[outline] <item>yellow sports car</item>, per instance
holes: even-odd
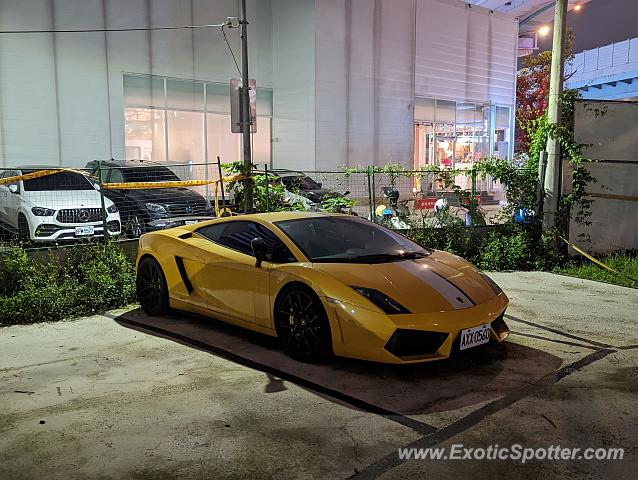
[[[462,350],[493,341],[501,343],[510,333],[502,317],[509,299],[490,278],[460,257],[440,251],[426,249],[397,233],[356,216],[305,212],[278,212],[228,217],[146,234],[141,237],[137,262],[137,292],[142,307],[148,315],[163,315],[171,308],[205,315],[272,336],[277,336],[292,357],[305,361],[315,360],[328,354],[389,363],[414,363],[447,358],[453,351]]]

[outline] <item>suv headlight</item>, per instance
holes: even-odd
[[[113,204],[106,209],[108,213],[117,213],[118,211],[117,205]]]
[[[485,281],[490,287],[496,295],[499,295],[502,291],[502,290],[488,275],[481,271],[478,271],[479,274]]]
[[[168,212],[167,211],[166,207],[160,204],[152,203],[145,203],[145,205],[146,209],[150,211],[156,213],[165,214]]]
[[[36,216],[52,216],[55,212],[55,210],[47,208],[39,207],[32,207],[31,212]]]
[[[373,303],[383,311],[388,314],[405,314],[410,313],[410,311],[394,300],[382,293],[374,289],[366,288],[364,287],[350,286],[355,290]]]

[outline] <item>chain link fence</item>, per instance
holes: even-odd
[[[83,169],[36,167],[0,169],[0,222],[3,242],[20,241],[30,246],[50,246],[56,244],[70,244],[107,237],[132,240],[147,232],[198,222],[218,216],[243,212],[240,195],[243,177],[229,174],[220,164],[174,164],[143,162],[91,161]],[[471,171],[423,172],[393,171],[381,172],[371,167],[353,171],[322,171],[304,172],[263,168],[254,172],[262,181],[254,186],[266,200],[256,205],[259,211],[298,209],[350,213],[398,228],[499,224],[504,221],[505,188],[489,177],[481,178]],[[397,217],[401,222],[387,221]]]

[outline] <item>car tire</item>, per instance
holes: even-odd
[[[277,334],[284,348],[291,357],[304,362],[314,362],[328,357],[332,352],[332,340],[328,318],[319,298],[310,288],[294,285],[283,290],[278,297],[275,308],[275,326]]]
[[[31,241],[30,235],[30,231],[28,221],[24,214],[20,213],[18,217],[18,241],[27,243]]]
[[[146,232],[146,226],[144,221],[144,217],[139,213],[136,212],[128,216],[126,224],[126,231],[127,235],[133,238],[137,238]]]
[[[137,293],[137,297],[143,310],[147,315],[154,316],[166,315],[169,311],[169,297],[167,284],[165,276],[159,263],[153,257],[144,257],[139,263],[137,271],[136,285]]]

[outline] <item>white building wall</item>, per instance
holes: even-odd
[[[415,73],[415,91],[417,96],[480,103],[489,102],[513,106],[515,97],[516,43],[518,27],[516,20],[503,14],[467,4],[460,0],[417,0],[417,19]]]
[[[58,164],[59,158],[56,69],[54,50],[54,36],[50,34],[36,34],[32,35],[0,35],[0,166],[44,163],[49,164]],[[51,5],[48,0],[7,1],[2,0],[0,4],[0,29],[5,30],[15,30],[30,29],[49,30],[53,27]]]
[[[316,146],[317,164],[324,169],[334,169],[341,166],[399,163],[409,166],[412,161],[413,118],[411,109],[414,97],[414,73],[413,69],[414,45],[415,0],[323,0],[317,2],[316,47],[316,87],[317,121],[316,128],[317,142]]]
[[[272,0],[272,15],[273,115],[273,162],[275,167],[303,170],[315,170],[315,4],[314,0]]]
[[[238,73],[218,27],[206,29],[140,32],[34,34],[0,35],[0,165],[39,164],[83,166],[87,161],[98,158],[124,158],[123,73],[137,73],[222,82],[226,83]],[[0,0],[0,30],[44,30],[100,28],[129,28],[221,23],[228,17],[239,15],[239,3],[235,0]],[[270,0],[248,0],[250,63],[251,76],[263,87],[272,87],[272,37]],[[227,36],[238,58],[241,53],[238,30],[227,30]]]

